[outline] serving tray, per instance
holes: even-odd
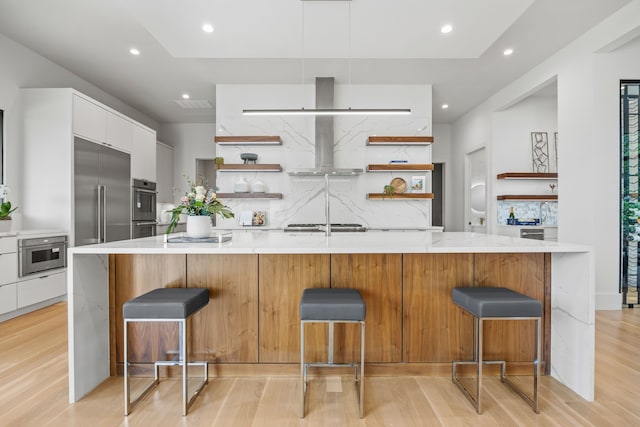
[[[164,242],[169,243],[221,243],[229,241],[232,239],[232,232],[223,232],[221,233],[214,233],[207,237],[203,238],[196,238],[190,237],[184,233],[178,233],[170,235],[165,234],[164,238]]]

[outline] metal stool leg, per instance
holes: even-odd
[[[305,408],[306,386],[306,371],[304,359],[304,322],[301,322],[300,325],[300,386],[300,397],[301,401],[300,414],[300,418],[305,418]]]
[[[488,364],[501,364],[501,381],[506,384],[531,405],[535,412],[539,414],[538,387],[538,381],[540,374],[541,348],[541,337],[542,329],[541,324],[542,318],[486,318],[492,320],[536,320],[535,353],[533,380],[533,398],[530,397],[509,379],[506,375],[506,361],[487,361],[483,360],[483,318],[478,318],[474,317],[474,361],[454,361],[452,364],[452,381],[458,386],[475,408],[478,414],[482,414],[482,375],[483,365]],[[456,372],[457,365],[463,364],[477,364],[476,393],[475,398],[463,383],[458,378]]]
[[[360,384],[359,401],[359,412],[360,418],[363,418],[364,413],[363,409],[364,403],[364,365],[365,343],[365,323],[361,321],[361,344],[360,367],[360,376],[359,380]]]
[[[124,374],[125,416],[129,415],[132,408],[146,396],[153,388],[159,384],[159,366],[182,366],[182,389],[183,393],[182,402],[182,416],[187,415],[188,410],[204,387],[208,382],[208,362],[188,362],[188,355],[187,340],[188,334],[187,323],[187,319],[142,319],[132,320],[124,319]],[[134,401],[131,401],[130,378],[130,373],[128,357],[128,324],[135,321],[142,322],[152,322],[167,321],[179,323],[179,361],[156,361],[154,364],[154,379],[140,394]],[[193,394],[189,398],[188,391],[188,366],[201,366],[203,369],[203,377],[201,382],[197,387]]]

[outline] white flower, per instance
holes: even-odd
[[[195,196],[195,200],[201,202],[203,202],[205,198],[205,194],[196,194]]]
[[[196,186],[195,189],[196,194],[199,195],[206,195],[207,190],[203,187],[205,186]]]
[[[196,194],[192,192],[191,192],[187,194],[187,197],[191,198],[195,198]]]
[[[5,184],[0,184],[0,199],[6,199],[8,195],[9,192],[11,191],[9,187]]]

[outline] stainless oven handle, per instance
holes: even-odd
[[[134,226],[144,226],[153,225],[157,225],[157,223],[155,222],[134,222]]]
[[[134,192],[139,192],[146,193],[157,194],[157,191],[153,190],[149,190],[145,189],[134,188]]]
[[[106,199],[106,186],[102,186],[103,188],[103,241],[101,242],[105,243],[107,238],[107,228],[106,209],[106,204],[107,206]]]
[[[97,188],[97,239],[98,243],[102,243],[101,227],[102,223],[101,218],[102,220],[102,200],[101,196],[102,190],[102,185],[98,185]]]

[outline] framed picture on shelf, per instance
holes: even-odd
[[[414,176],[412,177],[411,186],[411,192],[414,193],[425,193],[425,187],[426,177],[424,176]]]

